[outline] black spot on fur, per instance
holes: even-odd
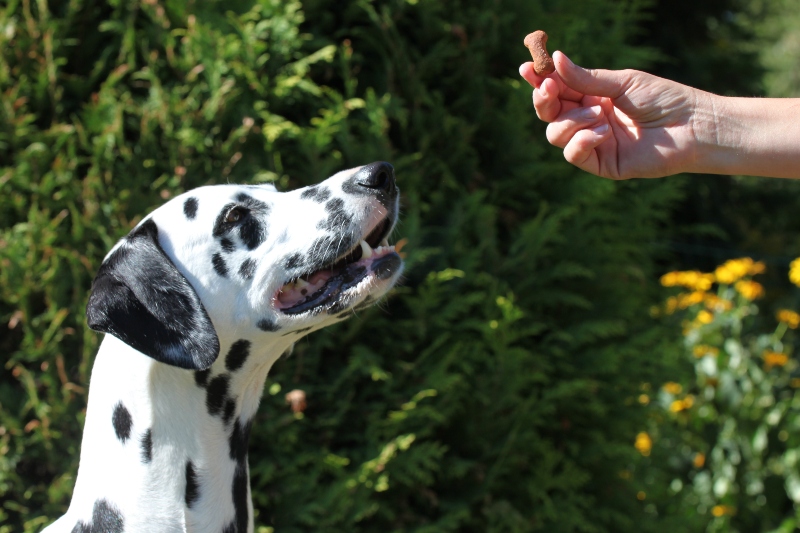
[[[236,532],[243,532],[247,530],[249,520],[248,511],[248,487],[247,454],[249,437],[252,425],[252,421],[242,424],[240,419],[236,419],[231,434],[229,442],[229,457],[237,462],[232,484],[232,495],[235,513]]]
[[[326,203],[325,208],[328,212],[332,213],[343,210],[344,205],[344,200],[340,198],[335,198]]]
[[[231,253],[231,252],[235,251],[236,247],[234,243],[229,239],[226,237],[221,239],[220,243],[222,248],[225,252]]]
[[[310,199],[316,202],[321,203],[325,202],[331,195],[329,188],[325,187],[314,186],[305,190],[301,195],[301,199]]]
[[[340,255],[337,251],[336,244],[340,239],[329,235],[328,236],[320,237],[315,240],[310,247],[309,254],[311,260],[312,266],[310,270],[316,270],[324,265],[331,263]]]
[[[223,415],[223,422],[227,425],[235,414],[236,402],[234,398],[228,398],[225,402],[224,410]]]
[[[237,532],[246,532],[249,520],[248,505],[248,488],[249,482],[246,462],[239,462],[236,467],[234,474],[232,486],[232,496],[235,512],[235,520]]]
[[[239,231],[240,237],[249,250],[253,250],[263,243],[267,234],[263,222],[252,216],[247,218],[241,226]]]
[[[251,279],[254,275],[256,267],[256,263],[253,259],[247,258],[241,265],[239,269],[239,273],[243,279]]]
[[[208,384],[207,389],[206,404],[208,412],[213,416],[221,414],[229,389],[229,377],[226,373],[215,377]]]
[[[201,371],[197,371],[194,373],[195,383],[199,386],[203,388],[207,386],[210,373],[210,369]]]
[[[249,437],[252,425],[252,421],[242,424],[240,419],[236,418],[229,440],[229,457],[241,464],[246,461],[247,455]]]
[[[285,261],[285,269],[293,269],[302,266],[305,262],[301,254],[296,253],[287,257]]]
[[[269,206],[265,203],[252,197],[245,193],[240,193],[236,196],[236,200],[249,210],[251,214],[243,219],[239,225],[239,234],[242,241],[249,250],[253,250],[263,243],[267,236],[267,229],[262,221],[264,217],[269,211]]]
[[[152,430],[148,428],[141,438],[140,442],[141,450],[141,454],[142,462],[147,464],[152,461],[153,446],[152,437]]]
[[[95,500],[91,521],[89,524],[79,520],[72,530],[72,533],[123,533],[124,525],[124,521],[121,511],[104,499]]]
[[[363,301],[354,308],[354,311],[360,311],[370,307],[374,304],[376,300],[371,296],[367,296]]]
[[[199,498],[199,486],[197,477],[192,462],[188,461],[186,465],[185,475],[186,479],[185,502],[190,509]]]
[[[255,199],[247,193],[241,192],[236,195],[235,199],[242,204],[246,206],[251,208],[257,204],[260,204],[264,209],[267,205],[260,201]]]
[[[228,273],[228,269],[222,256],[218,253],[214,253],[212,257],[213,268],[219,275],[223,277],[227,277]]]
[[[230,371],[235,371],[241,368],[248,357],[250,352],[251,342],[247,340],[242,339],[233,343],[226,357],[225,362],[226,368]]]
[[[287,336],[293,334],[302,334],[307,332],[313,329],[313,327],[305,327],[307,328],[303,328],[285,333],[285,334],[281,336]]]
[[[327,202],[325,208],[330,214],[327,220],[321,221],[317,224],[317,228],[321,230],[340,231],[345,231],[351,225],[353,217],[344,210],[344,201],[338,197]]]
[[[266,318],[263,318],[256,323],[257,327],[263,331],[268,332],[276,332],[280,330],[280,328],[274,320]]]
[[[236,523],[233,521],[223,528],[222,533],[237,533],[236,528]]]
[[[130,436],[133,421],[130,412],[124,406],[122,402],[118,402],[115,407],[113,412],[112,419],[113,426],[117,437],[123,444]]]
[[[183,207],[183,211],[186,217],[191,220],[195,218],[197,213],[198,205],[198,201],[196,197],[190,197],[185,200]]]
[[[311,186],[306,189],[301,195],[301,199],[312,199],[316,197],[320,188],[317,186]]]

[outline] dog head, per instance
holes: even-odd
[[[345,318],[354,308],[372,304],[392,287],[402,271],[402,260],[387,240],[397,220],[398,195],[393,168],[387,163],[377,163],[341,172],[315,186],[280,194],[271,186],[218,185],[199,188],[177,197],[151,213],[110,251],[98,271],[87,306],[88,325],[95,330],[114,335],[137,350],[161,362],[188,369],[202,370],[210,367],[219,355],[220,343],[245,336],[298,336]]]

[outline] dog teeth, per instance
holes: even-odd
[[[309,286],[311,284],[301,278],[298,278],[295,282],[294,284],[301,289]]]
[[[381,247],[387,247],[389,246],[388,239],[389,238],[385,238],[379,243]]]
[[[373,250],[365,240],[360,240],[360,244],[362,251],[362,258],[370,258],[373,254]]]

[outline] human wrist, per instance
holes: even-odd
[[[694,173],[721,174],[731,173],[738,166],[738,160],[742,155],[743,133],[739,127],[740,123],[736,118],[734,105],[730,98],[713,94],[697,89],[692,89],[694,105],[692,117],[692,130],[694,134],[695,145],[684,171]]]
[[[698,106],[697,132],[695,136],[697,143],[692,168],[686,171],[702,173],[792,178],[800,178],[800,99],[725,97],[705,93],[707,97],[700,97],[707,102]]]

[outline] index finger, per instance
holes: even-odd
[[[532,86],[538,89],[545,79],[552,79],[558,86],[558,93],[560,98],[576,102],[580,102],[584,95],[576,91],[565,84],[557,71],[545,77],[534,73],[534,62],[525,62],[519,68],[519,74]]]

